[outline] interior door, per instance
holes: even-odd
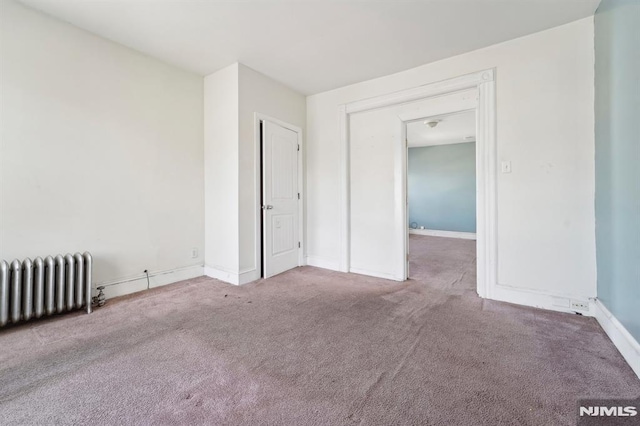
[[[298,134],[291,130],[271,122],[264,121],[263,128],[262,164],[263,182],[263,253],[264,279],[299,266],[299,246],[298,205],[299,201],[298,184]]]

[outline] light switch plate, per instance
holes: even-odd
[[[511,161],[502,161],[501,165],[501,169],[502,173],[511,173]]]

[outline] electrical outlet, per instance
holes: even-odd
[[[192,248],[191,253],[191,257],[193,258],[197,258],[198,256],[198,249],[196,248]]]
[[[589,311],[589,306],[587,302],[576,301],[572,300],[570,304],[571,310],[584,311]]]

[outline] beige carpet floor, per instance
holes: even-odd
[[[502,424],[552,425],[576,423],[578,398],[640,397],[640,382],[593,318],[545,311],[479,299],[475,293],[475,242],[431,237],[411,237],[411,280],[401,283],[308,267],[298,268],[271,279],[237,287],[203,277],[111,301],[90,315],[78,313],[0,330],[0,424],[54,424],[139,425],[152,424],[335,425],[493,425]]]

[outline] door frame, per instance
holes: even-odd
[[[376,97],[344,104],[339,107],[340,146],[341,150],[340,255],[340,271],[350,273],[350,161],[349,118],[350,114],[427,99],[468,89],[477,88],[479,97],[476,112],[476,157],[477,241],[477,292],[480,297],[492,298],[495,293],[497,274],[497,186],[496,93],[495,69],[489,69],[458,77]],[[406,155],[400,155],[396,161],[394,174],[402,187],[406,189]],[[401,191],[401,196],[395,202],[400,202],[403,213],[401,219],[406,226],[407,217],[406,191]],[[404,137],[398,144],[397,149],[402,149],[406,152]],[[405,243],[404,248],[404,259],[408,255]],[[403,228],[403,238],[406,238],[407,230]],[[405,273],[403,279],[407,280],[405,263]]]
[[[297,153],[298,175],[298,180],[297,185],[300,196],[298,204],[298,229],[300,246],[298,250],[298,266],[304,266],[304,260],[305,241],[304,236],[304,186],[303,188],[304,169],[303,154],[304,150],[302,129],[296,126],[286,122],[255,111],[254,116],[254,137],[255,181],[255,201],[254,208],[256,217],[255,250],[257,280],[263,278],[263,246],[262,211],[261,198],[263,189],[262,180],[261,121],[268,121],[292,131],[296,133],[299,149]]]

